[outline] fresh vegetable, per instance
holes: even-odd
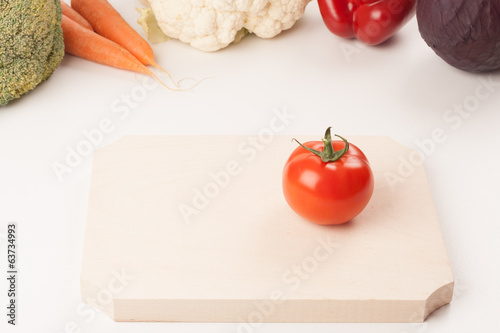
[[[237,38],[241,39],[247,32],[254,33],[261,38],[272,38],[282,31],[292,27],[296,21],[302,17],[306,6],[310,0],[256,0],[240,1],[230,0],[208,1],[180,0],[144,0],[151,8],[156,19],[158,25],[166,36],[178,39],[198,49],[205,51],[215,51],[226,47]]]
[[[62,25],[64,36],[65,52],[89,60],[102,64],[118,68],[134,71],[140,73],[155,76],[152,72],[128,51],[116,43],[95,33],[95,32],[85,28],[69,18],[63,15],[62,20]]]
[[[368,160],[361,150],[338,135],[342,140],[332,140],[330,128],[327,128],[323,141],[312,141],[302,144],[297,141],[300,146],[295,149],[285,164],[282,183],[284,196],[288,204],[297,214],[310,221],[319,224],[339,224],[347,222],[355,217],[366,207],[373,193],[374,183],[373,175]]]
[[[71,19],[77,23],[88,29],[93,30],[93,29],[90,23],[77,12],[62,0],[60,0],[63,15]]]
[[[491,71],[500,68],[500,1],[482,0],[419,0],[417,7],[417,19],[420,33],[424,40],[434,51],[440,57],[452,66],[466,71],[477,72]]]
[[[59,0],[13,0],[5,1],[1,0],[0,5],[0,105],[6,104],[33,89],[43,81],[48,79],[61,62],[64,55],[64,47],[61,26],[61,6]]]
[[[391,37],[405,25],[414,16],[417,0],[318,0],[320,11],[325,24],[332,33],[341,37],[348,38],[356,38],[364,43],[368,45],[376,45],[382,43]]]
[[[102,36],[122,46],[137,58],[143,65],[150,65],[163,70],[155,61],[153,51],[151,47],[121,16],[106,0],[71,0],[72,8],[84,17],[92,26],[97,33]]]

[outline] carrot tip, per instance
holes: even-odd
[[[152,60],[151,65],[154,67],[161,70],[162,71],[167,74],[170,79],[171,82],[177,87],[179,87],[178,83],[176,83],[171,75],[168,71],[164,69],[155,62],[153,61]]]
[[[177,82],[177,86],[179,86],[180,88],[181,84],[180,83],[184,81],[191,80],[196,82],[191,86],[182,90],[191,90],[198,86],[199,85],[204,81],[209,79],[211,78],[205,78],[199,81],[195,81],[197,80],[193,78],[186,78],[182,79]]]
[[[188,88],[180,88],[178,89],[172,88],[167,85],[157,76],[153,73],[152,74],[152,71],[150,75],[156,79],[161,84],[166,88],[169,90],[177,92],[186,91],[187,91],[191,90],[197,86],[200,82],[199,82],[192,86]],[[178,85],[175,86],[179,87]]]

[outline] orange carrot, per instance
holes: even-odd
[[[129,52],[119,45],[97,34],[93,31],[88,30],[64,15],[62,17],[62,26],[66,53],[71,54],[89,60],[102,64],[118,68],[125,69],[156,77],[151,71]]]
[[[92,26],[98,34],[111,40],[122,46],[126,49],[145,65],[150,65],[163,70],[155,61],[153,51],[150,45],[136,32],[106,0],[71,0],[72,8],[84,17]]]
[[[63,15],[64,15],[76,22],[82,26],[93,31],[93,29],[90,23],[77,12],[62,0],[60,0]]]
[[[164,84],[160,79],[136,58],[128,51],[124,48],[116,43],[90,30],[85,28],[63,14],[61,26],[62,26],[65,48],[65,52],[82,58],[102,64],[114,67],[128,70],[152,76],[168,89],[175,91],[184,91],[188,89],[173,89]]]

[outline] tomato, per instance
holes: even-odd
[[[337,135],[342,141],[338,140],[332,141],[330,131],[328,127],[323,141],[312,141],[302,144],[293,151],[284,166],[282,184],[284,196],[289,206],[299,215],[305,219],[318,224],[339,224],[347,222],[357,216],[367,205],[372,195],[374,187],[374,177],[369,163],[365,155],[359,148]]]

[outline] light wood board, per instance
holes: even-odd
[[[117,321],[239,322],[242,326],[260,322],[422,322],[434,310],[450,302],[453,294],[453,277],[422,162],[418,153],[386,137],[346,137],[366,153],[376,178],[374,194],[366,209],[350,223],[334,226],[319,226],[301,219],[287,206],[281,191],[281,172],[287,157],[296,146],[288,136],[127,136],[95,152],[92,171],[81,279],[82,299]],[[303,142],[319,138],[308,136],[296,138]]]

